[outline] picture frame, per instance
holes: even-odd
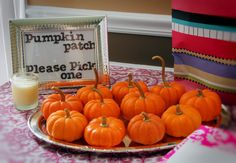
[[[9,22],[12,57],[12,67],[13,73],[21,71],[32,72],[38,74],[41,88],[47,88],[52,86],[65,87],[76,87],[94,83],[95,79],[94,69],[96,69],[99,77],[99,82],[109,86],[109,62],[107,36],[107,18],[103,16],[92,17],[88,16],[80,17],[46,18],[32,18],[10,20]]]

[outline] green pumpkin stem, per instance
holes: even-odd
[[[141,115],[142,113],[143,119],[145,122],[150,121],[150,119],[147,114],[146,112],[142,112]]]
[[[99,79],[99,77],[97,69],[94,67],[93,69],[95,76],[95,81],[94,88],[96,88],[96,90],[98,85]]]
[[[61,98],[61,101],[64,102],[65,102],[65,94],[57,87],[54,86],[50,88],[55,91],[59,94],[60,94]]]
[[[138,82],[133,82],[136,87],[137,87],[140,94],[142,98],[145,98],[145,94],[140,85],[141,84],[136,83]]]
[[[166,82],[165,73],[165,60],[160,56],[154,56],[153,55],[152,60],[159,60],[161,62],[162,70],[162,80],[165,87],[169,87],[169,85],[167,81]]]
[[[102,123],[99,125],[102,127],[108,127],[107,120],[107,118],[106,117],[102,117]]]
[[[104,103],[104,99],[101,92],[96,88],[93,88],[93,92],[94,91],[99,94],[101,103]]]
[[[180,105],[178,103],[176,106],[176,115],[182,115],[183,113],[180,108]]]
[[[203,89],[197,89],[198,95],[197,93],[197,97],[201,97],[204,96],[202,90]]]
[[[66,118],[71,118],[70,113],[68,109],[64,109],[64,110],[66,114]]]

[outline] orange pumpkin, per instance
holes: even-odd
[[[89,101],[84,107],[83,109],[83,113],[87,118],[89,121],[95,118],[97,118],[101,116],[110,117],[108,116],[117,117],[117,119],[120,115],[120,109],[117,103],[112,99],[104,99],[102,96],[102,95],[99,90],[95,89],[94,89],[98,94],[100,97],[100,99],[97,99]]]
[[[192,133],[195,130],[200,127],[201,123],[201,116],[199,112],[194,108],[190,106],[186,105],[173,105],[166,110],[161,117],[165,125],[166,129],[166,133],[171,136],[176,137],[185,137]]]
[[[137,92],[132,92],[126,95],[123,99],[121,103],[121,111],[123,116],[126,120],[130,120],[132,118],[136,115],[141,113],[142,112],[152,113],[160,116],[165,110],[166,109],[166,105],[165,102],[162,97],[153,93],[149,92],[143,92],[142,88],[138,85],[140,84],[135,83],[139,91]]]
[[[168,107],[172,105],[178,104],[179,102],[180,97],[185,93],[185,87],[182,85],[173,81],[174,82],[167,82],[165,78],[165,63],[164,59],[160,56],[155,56],[151,59],[155,60],[157,59],[161,61],[162,69],[162,80],[163,82],[161,84],[155,85],[150,88],[150,92],[152,92],[159,95],[163,97],[166,103],[167,107]]]
[[[42,103],[41,110],[43,117],[47,120],[50,114],[58,110],[63,110],[66,108],[70,110],[74,110],[80,112],[82,111],[83,107],[81,100],[77,97],[70,94],[66,94],[66,96],[59,88],[55,87],[50,88],[55,91],[59,93],[57,94],[52,94],[47,97]]]
[[[112,88],[112,93],[114,98],[116,102],[120,105],[122,100],[125,95],[131,92],[138,91],[137,87],[133,84],[132,74],[130,72],[128,75],[128,81],[121,81],[114,84]],[[148,91],[148,86],[142,81],[137,81],[138,83],[141,87],[144,92]]]
[[[64,110],[59,110],[51,114],[48,118],[46,122],[46,129],[48,134],[52,137],[56,139],[65,141],[70,142],[74,141],[81,138],[83,136],[84,128],[87,126],[88,122],[85,116],[80,113],[76,111],[70,111],[66,109]]]
[[[115,146],[121,143],[125,135],[126,131],[124,123],[121,120],[114,117],[98,117],[100,118],[96,118],[89,122],[89,123],[85,129],[84,134],[84,138],[86,142],[90,145],[94,146],[109,147]]]
[[[128,134],[132,141],[145,145],[150,145],[158,142],[163,139],[163,138],[165,134],[165,127],[164,123],[160,118],[160,117],[151,113],[147,113],[143,112],[142,113],[133,117],[128,124],[127,130]]]
[[[207,89],[201,90],[202,89],[198,89],[196,90],[192,90],[188,92],[187,92],[182,96],[180,100],[180,104],[184,104],[189,105],[197,109],[201,115],[202,119],[202,121],[209,121],[213,120],[218,116],[220,115],[221,111],[221,100],[218,94],[212,91]]]
[[[102,85],[98,85],[99,78],[98,77],[98,73],[96,69],[97,68],[94,68],[95,78],[95,84],[93,85],[86,86],[82,88],[80,88],[77,92],[77,96],[81,99],[83,104],[85,105],[88,101],[95,99],[100,99],[100,97],[95,90],[96,89],[98,89],[101,93],[104,99],[105,98],[113,98],[112,94],[108,87]]]

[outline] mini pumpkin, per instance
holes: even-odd
[[[83,113],[87,118],[89,121],[95,118],[97,118],[101,116],[110,117],[108,116],[117,117],[117,119],[120,115],[120,109],[117,103],[112,99],[104,99],[102,95],[99,90],[95,89],[94,89],[100,97],[100,99],[98,99],[92,100],[87,103],[86,104],[83,109]]]
[[[112,147],[117,145],[121,143],[125,135],[126,131],[125,127],[124,122],[117,118],[113,117],[98,117],[100,118],[96,118],[89,122],[89,123],[85,129],[84,134],[84,138],[86,142],[90,145],[94,146],[107,147]]]
[[[137,87],[134,84],[133,78],[131,73],[129,73],[128,76],[128,81],[121,81],[114,84],[112,88],[112,93],[114,98],[116,102],[120,105],[122,100],[125,95],[131,92],[138,91]],[[138,83],[141,87],[144,92],[148,91],[148,86],[144,83],[146,82],[141,81],[137,81]]]
[[[201,115],[202,119],[202,121],[211,121],[215,119],[216,117],[220,115],[221,111],[221,105],[222,103],[220,98],[218,94],[210,90],[206,89],[203,90],[199,89],[195,89],[197,90],[192,90],[187,92],[182,96],[180,100],[180,104],[184,104],[189,105],[197,109]]]
[[[76,95],[81,99],[83,104],[85,105],[88,101],[95,99],[100,99],[100,97],[95,91],[95,89],[98,89],[101,93],[104,99],[105,98],[113,98],[112,94],[108,87],[101,85],[98,84],[99,79],[98,77],[98,73],[96,69],[97,68],[94,68],[95,78],[95,84],[93,85],[89,85],[81,88],[77,91]]]
[[[50,88],[58,93],[59,94],[52,94],[47,97],[42,103],[41,110],[43,117],[47,120],[50,114],[58,110],[63,110],[66,108],[70,110],[75,110],[79,112],[81,112],[83,108],[83,106],[81,100],[77,97],[70,94],[66,94],[66,96],[59,88],[55,87]]]
[[[145,145],[150,145],[158,142],[163,139],[163,138],[165,134],[165,127],[164,123],[160,118],[160,117],[151,113],[147,113],[143,112],[142,113],[137,115],[132,118],[128,124],[127,130],[128,134],[132,141]]]
[[[159,95],[163,97],[166,103],[167,107],[178,104],[181,97],[185,92],[185,87],[183,85],[176,82],[175,81],[171,82],[167,82],[165,76],[165,63],[164,59],[160,56],[155,56],[151,58],[154,60],[159,60],[161,61],[162,69],[162,80],[163,82],[159,84],[155,85],[150,88],[150,92],[152,92]]]
[[[167,134],[174,137],[185,137],[192,133],[195,130],[200,127],[201,123],[201,116],[199,112],[194,108],[188,105],[181,105],[177,104],[179,105],[173,105],[166,110],[161,117],[165,125],[166,131]]]
[[[70,111],[67,109],[63,110],[59,110],[51,114],[48,118],[46,122],[46,129],[48,134],[52,137],[56,139],[65,141],[70,142],[74,141],[81,138],[83,136],[84,128],[87,126],[88,122],[85,116],[80,113],[76,111]]]
[[[136,115],[141,113],[142,112],[152,113],[160,116],[165,110],[166,109],[166,105],[164,99],[160,96],[150,92],[143,92],[143,91],[139,84],[135,82],[135,84],[137,87],[139,91],[137,92],[132,92],[127,94],[123,99],[121,103],[121,111],[123,116],[126,120],[130,120],[132,118]]]

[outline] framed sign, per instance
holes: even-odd
[[[10,20],[9,24],[10,26],[10,30],[12,53],[12,61],[13,73],[20,71],[34,72],[34,73],[38,74],[41,85],[44,86],[54,84],[61,86],[74,86],[93,82],[95,78],[94,71],[93,69],[96,68],[100,77],[100,82],[109,82],[109,80],[103,81],[105,75],[109,75],[109,64],[107,38],[107,22],[106,17],[71,17],[67,18],[59,18],[37,19],[24,19]]]

